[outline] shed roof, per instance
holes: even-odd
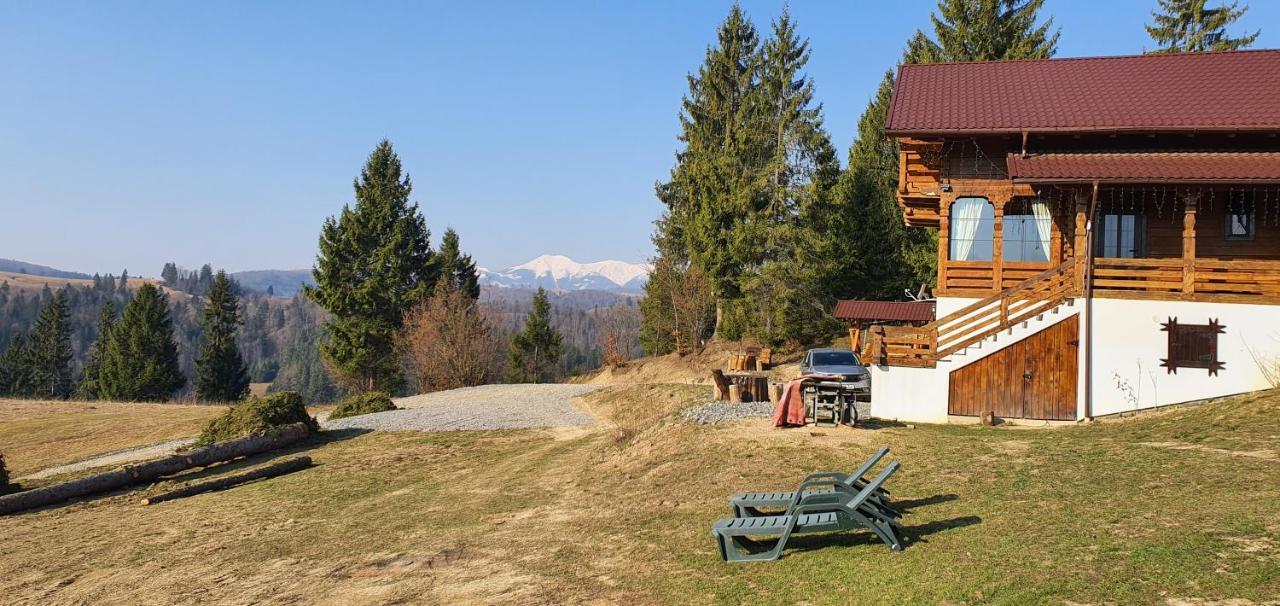
[[[1280,131],[1280,50],[1243,51],[916,65],[901,66],[885,129],[889,135],[981,133],[1134,131],[1138,132],[1229,131]]]
[[[1083,180],[1117,181],[1206,182],[1255,182],[1280,180],[1280,152],[1104,152],[1100,153],[1057,153],[1035,154],[1024,157],[1012,153],[1008,155],[1008,168],[1011,179],[1024,181],[1060,181]]]
[[[838,300],[834,314],[837,319],[854,320],[885,321],[930,322],[935,319],[935,300],[899,302]]]

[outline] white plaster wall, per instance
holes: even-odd
[[[1061,306],[1056,313],[1045,313],[1043,320],[1031,319],[1024,327],[1020,324],[1010,331],[1006,330],[938,363],[935,368],[918,368],[875,366],[871,367],[872,381],[872,395],[871,414],[876,417],[901,421],[946,423],[948,419],[949,377],[950,372],[971,364],[1041,331],[1080,312],[1079,302],[1072,306]],[[979,300],[971,298],[938,298],[937,303],[937,316],[942,317]]]
[[[947,371],[940,368],[922,368],[871,366],[872,397],[871,416],[900,421],[942,423],[947,423],[948,378]]]
[[[1270,388],[1258,363],[1280,363],[1280,307],[1264,305],[1107,299],[1093,300],[1093,415],[1098,416]],[[1213,317],[1226,328],[1218,338],[1219,359],[1226,365],[1216,376],[1210,376],[1205,369],[1181,368],[1173,375],[1159,364],[1167,355],[1168,334],[1160,329],[1170,316],[1185,324],[1206,324]]]

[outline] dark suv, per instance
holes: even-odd
[[[802,361],[800,370],[802,375],[838,375],[846,386],[860,392],[870,392],[870,372],[860,361],[856,353],[850,350],[842,349],[821,348],[809,350]]]

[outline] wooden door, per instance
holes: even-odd
[[[979,361],[950,373],[949,415],[978,416],[987,411],[992,411],[996,417],[1059,420],[1074,420],[1076,416],[1078,324],[1078,317],[1074,315]]]

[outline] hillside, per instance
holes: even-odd
[[[0,519],[0,594],[36,603],[326,603],[341,595],[345,603],[427,603],[540,604],[588,603],[917,604],[1265,604],[1280,596],[1280,473],[1280,393],[1269,392],[1080,426],[1046,429],[935,426],[773,430],[764,418],[706,427],[684,421],[679,411],[707,400],[706,387],[639,385],[600,390],[580,403],[600,421],[595,427],[552,430],[339,433],[280,456],[304,452],[317,463],[312,470],[147,508],[137,505],[142,497],[169,489],[186,478]],[[794,539],[782,560],[765,564],[723,564],[707,530],[728,512],[724,499],[737,491],[788,489],[811,470],[847,470],[883,444],[904,467],[889,481],[892,502],[904,510],[906,550],[895,554],[860,531]],[[69,417],[49,416],[0,425],[0,444],[24,435],[15,457],[25,471],[59,433],[43,427]],[[193,473],[201,478],[269,460],[269,456]],[[170,413],[197,424],[202,410],[173,408]],[[127,423],[128,407],[119,407],[109,423]]]
[[[71,278],[46,276],[0,271],[0,284],[8,283],[12,293],[24,292],[25,293],[40,292],[46,287],[55,291],[65,286],[87,287],[93,284],[92,276],[85,278]],[[148,283],[156,285],[172,300],[190,301],[191,296],[186,293],[166,287],[158,279],[134,277],[130,276],[129,280],[131,285],[135,286],[140,283]]]
[[[61,270],[46,266],[9,259],[0,258],[0,272],[5,272],[25,274],[57,278],[76,279],[91,279],[92,276],[84,273]]]

